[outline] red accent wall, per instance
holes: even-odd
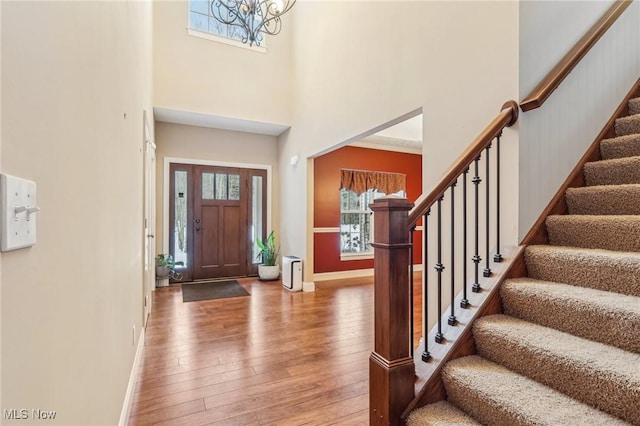
[[[417,199],[422,193],[422,155],[387,151],[347,146],[331,152],[315,159],[314,164],[314,228],[338,228],[340,224],[340,169],[351,169],[403,173],[407,175],[407,196],[410,201]],[[340,232],[324,233],[314,232],[314,272],[318,273],[373,268],[373,260],[362,260],[340,261]],[[421,263],[421,244],[416,244],[414,254],[414,263]],[[414,236],[416,241],[421,241],[421,232],[416,232]]]

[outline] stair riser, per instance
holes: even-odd
[[[632,157],[624,160],[615,160],[587,163],[584,167],[584,173],[587,186],[610,185],[640,184],[640,157]]]
[[[427,425],[450,426],[481,426],[470,417],[452,405],[445,401],[440,402],[419,408],[411,413],[407,420],[407,426],[423,426]]]
[[[618,186],[612,186],[594,187],[571,189],[567,191],[566,198],[569,214],[582,215],[640,215],[640,185],[622,185]]]
[[[640,398],[640,387],[629,386],[623,378],[612,376],[603,376],[588,368],[577,368],[576,364],[569,360],[540,351],[533,350],[522,343],[486,329],[475,329],[474,334],[478,355],[504,366],[520,374],[559,391],[580,401],[595,407],[630,422],[640,418],[640,407],[637,402]]]
[[[602,216],[596,219],[592,216],[549,216],[546,222],[550,245],[622,251],[640,252],[640,217],[632,216]]]
[[[640,98],[636,98],[631,100],[630,100],[628,104],[629,108],[629,115],[640,114]]]
[[[615,130],[617,136],[621,136],[640,133],[640,116],[635,115],[633,116],[626,117],[619,119],[617,119],[615,123]]]
[[[549,251],[539,251],[531,249],[526,249],[525,258],[529,277],[546,281],[559,282],[606,291],[640,297],[640,258],[629,256],[624,258],[599,256],[595,253],[571,254]]]
[[[489,424],[497,426],[533,426],[537,423],[528,421],[515,413],[505,410],[502,405],[473,391],[473,389],[466,387],[464,381],[458,381],[453,377],[447,379],[445,375],[443,378],[448,398],[448,401],[465,411],[473,414],[474,418],[483,424]]]
[[[601,155],[603,160],[616,159],[628,157],[640,156],[640,136],[635,136],[633,137],[628,137],[616,139],[601,141],[600,148]]]
[[[474,355],[454,360],[443,368],[442,377],[449,402],[469,413],[473,413],[473,417],[483,424],[498,425],[532,425],[543,426],[572,425],[622,425],[626,423],[605,413],[522,376],[504,367]]]
[[[500,290],[505,314],[547,327],[553,328],[576,336],[640,354],[640,341],[637,337],[637,332],[640,328],[640,316],[631,315],[627,317],[616,312],[609,312],[598,310],[589,305],[575,304],[568,306],[565,301],[541,297],[537,298],[535,303],[531,303],[532,297],[529,293],[515,291],[506,286]]]

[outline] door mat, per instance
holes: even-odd
[[[231,280],[229,281],[223,281],[187,284],[183,284],[182,287],[183,302],[187,302],[216,299],[229,298],[250,295],[245,288],[240,285],[236,280]]]

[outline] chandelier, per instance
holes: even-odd
[[[241,34],[241,38],[243,43],[255,44],[259,47],[263,39],[263,33],[271,35],[275,35],[279,33],[282,27],[281,16],[292,8],[297,0],[211,0],[211,6],[212,16],[218,21],[229,26],[239,27]]]

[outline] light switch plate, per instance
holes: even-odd
[[[34,182],[2,173],[0,179],[1,221],[1,227],[0,250],[3,252],[33,246],[36,242],[36,222],[37,212],[36,185]]]

